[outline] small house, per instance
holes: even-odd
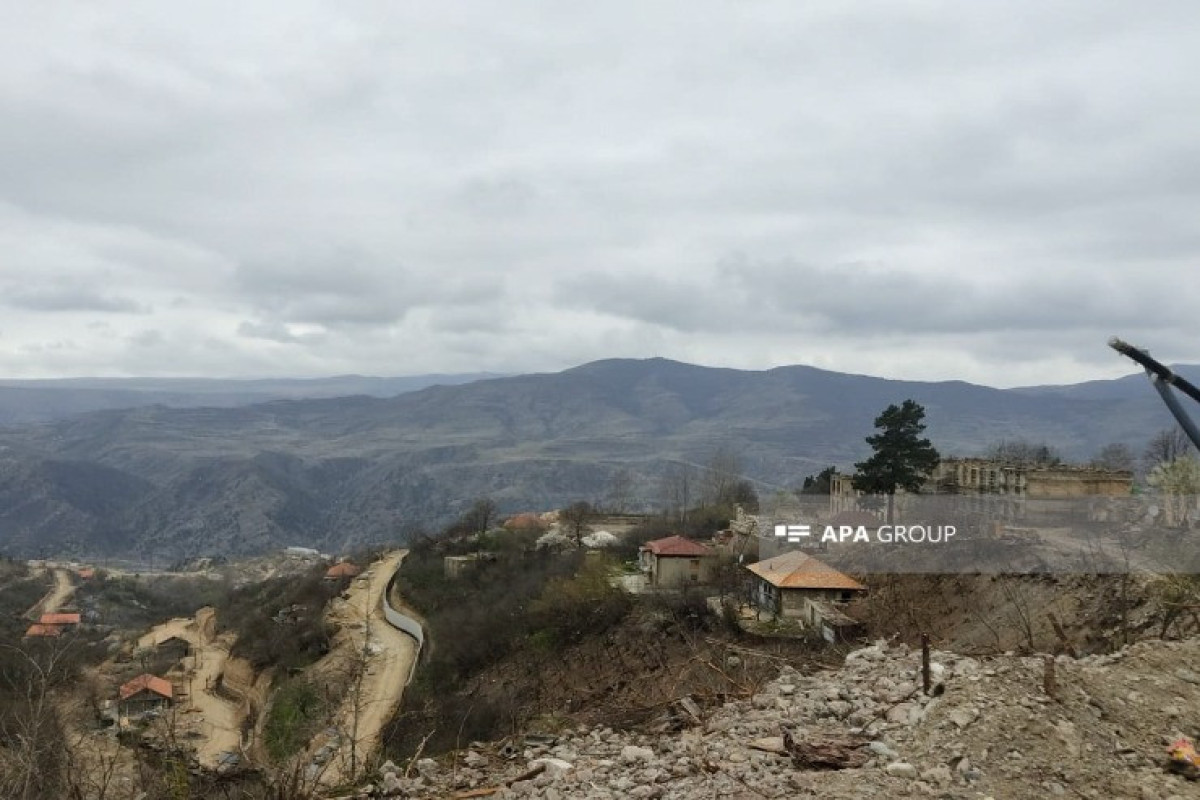
[[[647,576],[649,585],[664,588],[672,588],[709,583],[712,579],[719,555],[714,549],[678,535],[647,542],[640,548],[639,559],[641,569]]]
[[[173,665],[181,661],[191,653],[192,645],[190,641],[178,636],[172,636],[154,644],[155,660],[167,662]]]
[[[339,580],[345,578],[353,578],[361,574],[362,568],[348,561],[344,561],[330,567],[326,572],[325,579],[332,581]]]
[[[834,641],[853,637],[860,626],[844,614],[840,606],[866,591],[865,586],[849,576],[802,551],[791,551],[746,567],[752,578],[752,596],[756,606],[778,617],[793,618],[820,631],[825,638]]]
[[[457,579],[462,577],[466,572],[477,564],[479,560],[479,553],[453,556],[445,556],[443,560],[445,577],[449,579]]]
[[[29,626],[24,636],[27,638],[43,638],[56,637],[62,634],[62,630],[59,626],[36,623]]]
[[[130,717],[139,716],[149,711],[170,706],[174,699],[174,689],[169,681],[147,673],[138,676],[120,687],[118,704],[121,715]]]
[[[49,637],[55,637],[60,635],[69,627],[79,625],[81,621],[81,614],[77,613],[43,613],[35,624],[29,626],[25,634],[26,638]]]

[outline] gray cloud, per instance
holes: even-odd
[[[39,312],[76,312],[83,311],[117,313],[149,313],[148,309],[131,299],[113,295],[108,295],[86,287],[53,286],[24,288],[8,286],[3,293],[3,303],[13,308]]]
[[[150,0],[125,0],[93,14],[66,16],[30,3],[20,7],[0,32],[0,228],[5,336],[0,369],[11,375],[102,373],[306,374],[551,369],[602,356],[663,356],[750,368],[799,361],[837,369],[921,378],[956,377],[998,383],[1093,377],[1125,370],[1103,351],[1102,339],[1114,331],[1179,360],[1200,361],[1193,320],[1200,206],[1200,87],[1195,82],[1200,9],[1184,1],[1157,4],[1153,13],[1117,4],[1020,2],[998,6],[933,1],[832,5],[718,0],[558,9],[536,4],[418,9],[395,4],[269,3],[251,13],[234,3],[179,10]],[[97,336],[96,313],[112,328]]]

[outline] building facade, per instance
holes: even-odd
[[[791,551],[751,565],[746,568],[751,577],[751,600],[759,610],[781,618],[793,619],[818,632],[829,641],[841,641],[855,638],[862,630],[862,625],[844,613],[845,604],[868,590],[863,584],[808,554],[801,551]]]
[[[639,554],[640,567],[647,578],[648,585],[660,588],[681,588],[691,585],[706,584],[712,582],[719,555],[714,549],[680,536],[672,536],[661,539],[650,541],[641,547]]]

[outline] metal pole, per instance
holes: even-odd
[[[922,670],[923,690],[925,695],[929,695],[932,687],[931,678],[930,651],[930,642],[928,633],[921,633],[922,663]]]
[[[1200,430],[1192,420],[1172,392],[1172,388],[1178,389],[1195,401],[1200,403],[1200,389],[1152,357],[1145,351],[1134,347],[1114,336],[1109,342],[1109,346],[1142,366],[1146,371],[1154,387],[1161,397],[1171,413],[1195,447],[1200,450]]]

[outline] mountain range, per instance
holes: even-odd
[[[436,374],[387,378],[350,375],[311,379],[272,379],[240,380],[200,378],[87,378],[24,380],[0,380],[0,425],[47,421],[90,411],[157,405],[172,407],[230,407],[281,399],[323,398],[356,395],[388,397],[438,384],[453,385],[498,376],[490,373],[444,375]]]
[[[360,543],[401,539],[420,526],[435,526],[454,518],[480,496],[492,496],[502,511],[555,508],[577,499],[602,501],[615,474],[631,476],[633,506],[648,509],[660,502],[662,475],[680,463],[700,468],[719,447],[734,451],[761,494],[793,487],[828,464],[846,468],[866,456],[873,420],[886,406],[911,397],[926,408],[929,437],[944,455],[973,455],[1002,439],[1047,443],[1072,460],[1088,459],[1106,444],[1122,441],[1139,453],[1151,436],[1174,423],[1144,377],[1003,390],[961,382],[898,381],[797,366],[755,371],[703,367],[661,359],[613,359],[552,373],[504,377],[438,376],[415,379],[344,378],[308,387],[309,395],[355,384],[359,395],[306,397],[304,382],[263,382],[251,387],[222,382],[74,385],[70,382],[0,389],[49,393],[37,419],[0,428],[0,552],[16,555],[115,555],[160,558],[253,553],[291,544],[338,550]],[[62,416],[69,410],[120,401],[130,405]],[[1200,368],[1181,367],[1182,375],[1200,378]]]

